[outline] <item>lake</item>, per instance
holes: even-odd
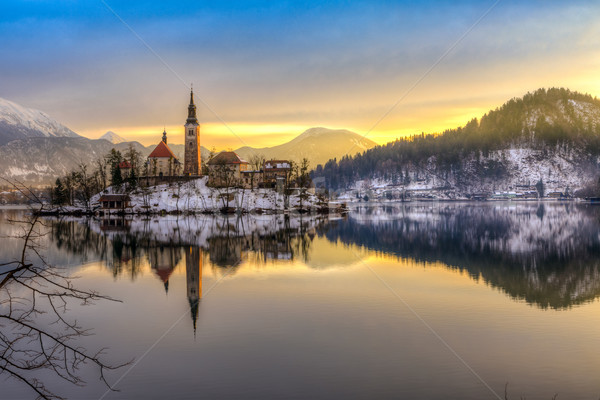
[[[346,217],[327,218],[307,215],[177,216],[118,219],[47,219],[39,243],[49,264],[66,269],[74,285],[121,301],[100,300],[89,306],[71,302],[65,315],[94,332],[75,341],[92,352],[107,346],[104,358],[114,364],[133,360],[132,364],[105,374],[119,391],[108,391],[93,368],[81,367],[80,373],[87,383],[80,387],[64,383],[53,371],[43,371],[39,378],[60,395],[76,399],[190,398],[226,399],[311,398],[504,399],[506,383],[509,399],[550,399],[598,399],[600,391],[600,206],[556,202],[440,203],[435,202],[355,206]],[[1,263],[18,256],[21,241],[5,237],[18,233],[21,226],[7,221],[26,217],[24,211],[0,210]],[[36,398],[28,388],[4,372],[0,395],[3,400]],[[5,315],[9,306],[5,302],[0,309]]]

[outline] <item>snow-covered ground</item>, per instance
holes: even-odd
[[[205,177],[185,182],[176,182],[145,188],[139,188],[129,193],[131,200],[131,208],[125,211],[131,213],[158,212],[189,212],[193,213],[216,212],[226,207],[249,212],[256,211],[283,211],[285,207],[285,196],[270,189],[235,189],[215,188],[206,186],[208,177]],[[302,200],[299,194],[289,195],[289,209],[308,208],[314,208],[319,200],[315,195],[306,192],[306,198]],[[92,205],[98,204],[98,200],[102,194],[109,194],[121,191],[110,188],[103,192],[96,195],[92,198]]]
[[[448,173],[437,168],[435,157],[431,157],[424,165],[413,166],[407,169],[411,181],[405,185],[401,178],[391,179],[376,178],[357,181],[350,189],[337,192],[339,200],[353,201],[366,196],[371,200],[384,200],[389,197],[396,199],[407,193],[413,198],[450,199],[468,199],[473,194],[484,193],[491,195],[495,193],[510,192],[523,193],[537,190],[535,186],[540,180],[543,184],[545,194],[556,192],[572,194],[588,185],[596,183],[600,172],[598,160],[586,162],[588,158],[584,151],[573,148],[562,148],[539,150],[523,146],[490,152],[487,157],[481,155],[463,160],[462,169],[459,173]],[[489,178],[482,172],[485,164],[501,165],[506,172],[495,178],[491,172]]]

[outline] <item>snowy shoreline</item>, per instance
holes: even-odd
[[[287,196],[270,189],[215,188],[207,186],[207,176],[198,179],[182,182],[172,182],[149,187],[141,187],[126,191],[111,187],[104,191],[93,196],[90,200],[89,205],[55,207],[41,212],[45,215],[97,215],[131,214],[138,215],[240,213],[270,214],[296,212],[301,213],[318,213],[329,212],[331,205],[327,202],[321,200],[314,194],[307,192],[303,193],[297,192]],[[102,195],[126,194],[129,199],[129,205],[123,208],[103,209],[99,200]],[[340,210],[340,205],[335,205],[334,210]]]

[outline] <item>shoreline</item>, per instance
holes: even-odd
[[[238,210],[231,208],[226,211],[220,210],[172,210],[168,211],[163,209],[151,212],[147,211],[142,212],[129,210],[117,211],[113,210],[107,211],[96,208],[92,210],[68,205],[68,209],[55,208],[39,211],[33,210],[35,214],[46,216],[88,216],[92,217],[131,216],[156,216],[179,215],[183,216],[206,215],[232,215],[236,214],[265,215],[300,214],[314,215],[333,214],[346,214],[352,207],[361,206],[374,206],[404,204],[435,203],[471,203],[475,204],[492,203],[561,203],[596,204],[600,203],[589,199],[580,199],[576,198],[566,199],[544,198],[540,199],[493,199],[483,200],[461,199],[424,199],[404,201],[397,200],[383,201],[330,201],[326,206],[313,206],[301,209],[297,208],[283,209],[266,209]],[[26,205],[2,205],[0,210],[26,210],[32,208]]]

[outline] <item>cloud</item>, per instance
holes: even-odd
[[[401,2],[313,3],[233,2],[172,4],[168,2],[108,2],[176,72],[176,76],[152,54],[101,3],[59,2],[57,6],[35,1],[10,6],[0,18],[0,39],[5,47],[0,69],[3,80],[0,96],[46,111],[73,129],[93,136],[118,126],[135,132],[136,127],[178,126],[184,122],[188,97],[186,84],[193,82],[197,96],[211,108],[198,104],[202,123],[215,125],[221,119],[256,132],[255,125],[288,127],[335,126],[366,133],[397,100],[411,90],[410,94],[378,126],[371,135],[381,142],[409,132],[432,131],[453,127],[511,98],[540,87],[563,86],[596,94],[600,88],[595,77],[598,61],[598,5],[584,3],[540,2],[526,3],[503,1],[416,87],[412,86],[490,5],[477,2]],[[212,140],[225,144],[229,137],[219,130]],[[251,139],[264,144],[264,138],[254,134]]]

